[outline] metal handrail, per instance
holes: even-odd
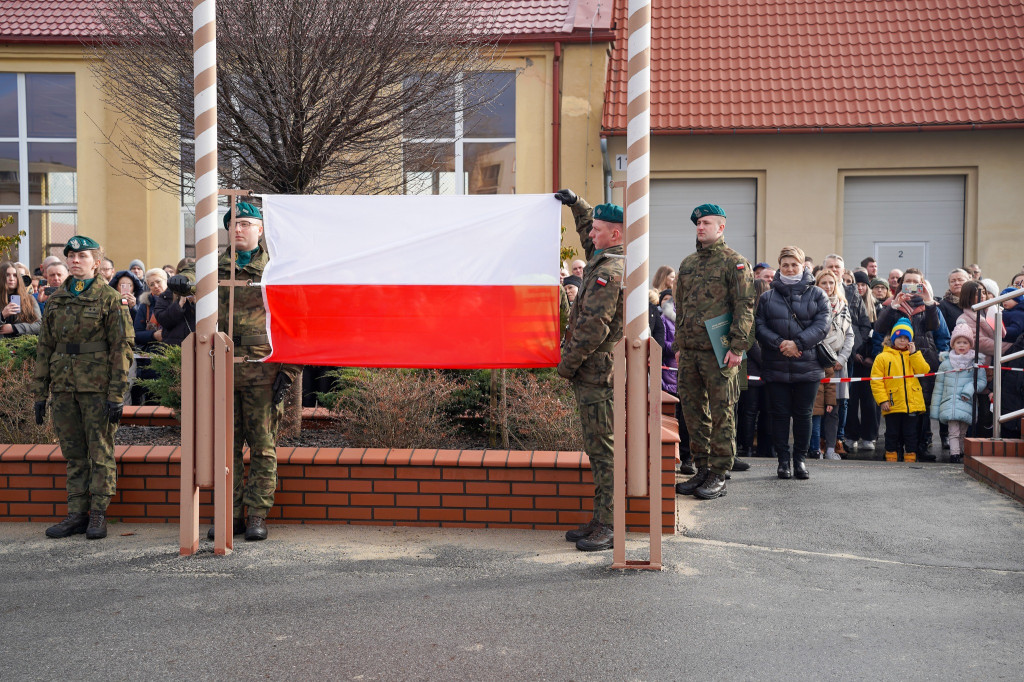
[[[1024,410],[1019,410],[1004,416],[1001,414],[1002,372],[1003,357],[1002,352],[1002,315],[1003,309],[999,304],[1024,294],[1024,288],[1020,288],[988,300],[972,305],[971,309],[975,311],[980,316],[982,311],[995,305],[995,323],[993,327],[994,344],[993,363],[994,372],[993,383],[993,438],[1000,439],[1001,423],[1024,416]],[[1021,357],[1022,352],[1007,355],[1007,361]],[[998,329],[999,338],[995,338]]]

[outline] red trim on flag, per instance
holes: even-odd
[[[316,365],[366,367],[507,368],[556,366],[560,358],[558,288],[552,286],[347,285],[264,285],[273,351],[267,361]]]

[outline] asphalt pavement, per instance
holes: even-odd
[[[373,527],[272,525],[268,542],[237,542],[234,554],[218,558],[205,538],[196,556],[178,556],[176,525],[113,524],[106,540],[46,539],[43,524],[0,524],[0,680],[621,680],[1020,679],[1024,673],[1024,508],[967,477],[957,465],[811,461],[811,481],[777,480],[770,460],[753,459],[751,471],[733,474],[726,497],[712,501],[678,498],[680,535],[664,538],[664,572],[610,571],[610,552],[580,554],[556,532]],[[631,534],[628,558],[645,558],[647,536]]]

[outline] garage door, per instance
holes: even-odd
[[[946,289],[947,276],[952,269],[963,265],[964,232],[965,175],[915,176],[849,177],[845,179],[843,256],[854,267],[868,255],[874,256],[879,263],[879,273],[884,279],[891,269],[917,267],[923,271],[940,297]]]
[[[667,265],[677,270],[681,260],[695,251],[695,234],[690,217],[693,208],[704,203],[714,203],[722,206],[727,215],[726,242],[754,263],[756,254],[756,179],[737,178],[736,179],[652,180],[650,199],[650,272],[652,276],[659,266]]]

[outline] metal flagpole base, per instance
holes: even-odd
[[[613,544],[613,558],[612,569],[662,570],[662,545],[660,516],[662,512],[661,449],[661,374],[662,349],[658,343],[651,338],[646,341],[649,345],[649,405],[647,443],[648,454],[649,538],[649,560],[626,560],[625,555],[626,513],[626,439],[630,434],[626,434],[625,338],[616,344],[613,354],[614,412],[614,481],[613,514],[615,530]]]

